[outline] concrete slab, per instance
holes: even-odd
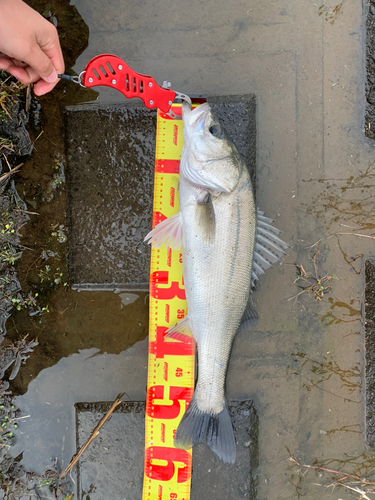
[[[365,120],[365,135],[371,139],[375,139],[375,92],[374,88],[375,80],[375,68],[374,64],[375,52],[375,0],[368,0],[367,5],[366,32],[366,72],[365,93],[366,97]]]
[[[366,287],[365,288],[365,359],[366,411],[365,415],[366,419],[366,442],[373,450],[375,447],[375,260],[367,260],[365,266]]]
[[[118,406],[111,417],[100,430],[99,436],[95,438],[79,462],[77,473],[77,491],[79,500],[102,500],[107,497],[113,500],[140,500],[143,480],[144,440],[144,424],[145,402],[126,402]],[[231,402],[229,406],[237,445],[237,459],[235,464],[225,464],[216,458],[206,445],[200,445],[194,448],[191,499],[211,498],[214,493],[216,500],[240,500],[245,499],[252,500],[256,498],[256,480],[253,474],[258,464],[258,417],[252,401]],[[76,435],[77,449],[85,443],[100,420],[110,408],[111,403],[75,403],[76,415]]]
[[[252,401],[230,401],[228,404],[232,422],[235,431],[236,449],[237,456],[235,464],[226,464],[217,458],[205,444],[195,446],[193,452],[193,466],[191,500],[197,500],[215,498],[215,500],[239,500],[243,499],[256,500],[256,487],[257,481],[254,470],[258,467],[259,459],[258,424],[258,416]]]
[[[107,106],[103,107],[70,107],[66,109],[65,118],[66,127],[68,214],[70,234],[69,243],[69,272],[74,288],[83,289],[125,288],[131,290],[148,290],[150,247],[142,242],[151,226],[153,194],[153,169],[155,149],[155,135],[156,113],[143,107]]]
[[[65,112],[66,144],[68,170],[67,177],[69,234],[69,270],[73,288],[98,290],[107,289],[118,289],[148,291],[150,247],[142,241],[152,226],[153,181],[155,145],[156,113],[141,106],[124,105],[67,107]],[[246,160],[253,178],[255,180],[256,134],[256,108],[254,95],[208,98],[228,134]]]
[[[254,188],[256,191],[256,95],[246,95],[210,97],[207,99],[216,115],[230,138],[236,146],[239,152],[244,158],[252,179]]]
[[[140,500],[143,482],[145,403],[146,402],[124,402],[116,408],[111,417],[100,430],[100,434],[96,437],[80,460],[77,470],[77,491],[79,500],[102,500],[106,498],[113,500],[126,498],[126,500]],[[76,415],[76,440],[78,449],[88,440],[94,428],[109,410],[111,403],[98,403],[75,403]]]

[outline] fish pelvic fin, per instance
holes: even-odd
[[[144,239],[145,242],[152,243],[154,247],[160,247],[165,245],[173,250],[179,250],[183,243],[183,224],[182,219],[181,212],[178,213],[166,219],[158,224],[153,230],[148,233]]]
[[[193,343],[195,339],[192,332],[190,323],[189,316],[187,316],[181,320],[167,330],[164,339],[171,339],[175,340],[189,343]]]
[[[255,326],[258,320],[258,314],[253,303],[252,297],[251,294],[250,294],[244,311],[239,329],[239,331],[247,330],[247,329]]]
[[[229,463],[234,463],[236,458],[236,447],[233,429],[227,404],[225,404],[223,410],[219,413],[214,413],[206,412],[198,408],[196,400],[196,392],[193,397],[177,429],[174,440],[174,444],[177,448],[188,449],[197,444],[205,441],[212,451],[223,461]]]

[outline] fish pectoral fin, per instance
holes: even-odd
[[[191,329],[189,317],[187,316],[168,329],[166,334],[164,338],[169,339],[178,340],[178,341],[191,343],[195,340]]]
[[[212,197],[209,192],[204,192],[197,198],[197,202],[195,206],[195,218],[198,229],[204,241],[209,244],[213,244],[215,237],[215,232],[216,228],[214,206],[213,208]]]
[[[148,233],[144,239],[146,241],[149,243],[153,243],[154,247],[160,247],[165,244],[165,245],[173,250],[178,250],[181,248],[183,241],[183,224],[182,219],[181,212],[178,213],[166,219],[158,224],[153,230]]]
[[[247,330],[249,328],[255,326],[258,320],[258,315],[253,303],[251,294],[249,297],[242,317],[239,329],[239,331]]]

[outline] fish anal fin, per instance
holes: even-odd
[[[167,333],[165,336],[166,339],[170,339],[186,343],[193,343],[194,341],[193,337],[180,332],[169,332],[171,333]]]
[[[180,211],[178,213],[166,219],[158,224],[153,230],[148,233],[144,239],[144,241],[148,241],[148,243],[153,243],[154,247],[160,247],[165,245],[173,250],[179,250],[183,243],[183,226],[182,217]]]
[[[239,331],[247,330],[247,329],[255,326],[258,320],[258,315],[256,310],[255,309],[252,298],[251,294],[250,294],[244,311],[239,329]]]

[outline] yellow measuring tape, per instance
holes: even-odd
[[[173,438],[179,423],[192,396],[194,388],[195,348],[191,338],[187,336],[185,341],[177,341],[164,338],[167,329],[186,316],[187,310],[182,274],[182,250],[178,251],[163,247],[151,249],[150,296],[148,376],[146,411],[144,480],[142,500],[188,500],[190,496],[190,486],[192,455],[191,450],[186,451],[174,447]],[[170,217],[179,211],[178,185],[179,181],[179,165],[183,143],[182,120],[173,120],[158,109],[156,139],[154,196],[153,209],[153,227],[166,218]],[[175,104],[171,107],[174,113],[181,114],[181,104]]]

